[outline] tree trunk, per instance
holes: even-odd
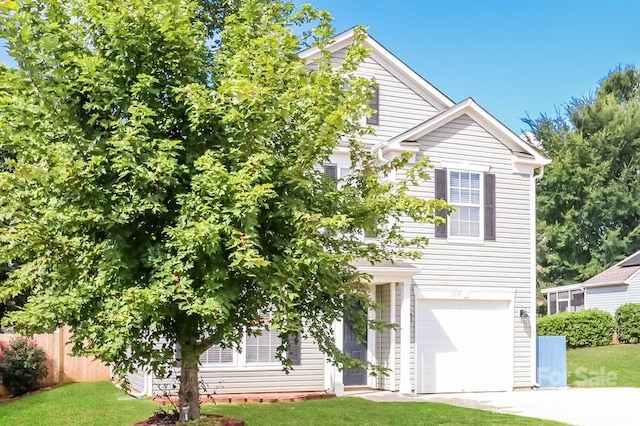
[[[182,357],[181,364],[180,382],[179,397],[180,421],[185,421],[194,420],[200,417],[199,383],[198,376],[198,370],[199,352],[192,346],[184,345],[181,349],[181,353]]]

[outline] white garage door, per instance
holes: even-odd
[[[510,302],[505,300],[448,300],[416,299],[416,357],[417,393],[471,392],[478,391],[500,391],[511,390],[513,386],[513,317],[510,307]]]

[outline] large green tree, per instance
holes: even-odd
[[[311,337],[339,365],[354,365],[335,346],[330,324],[345,314],[362,334],[367,327],[379,327],[353,306],[370,307],[366,277],[351,266],[355,259],[381,260],[413,254],[426,240],[403,238],[397,227],[407,216],[422,222],[435,222],[435,209],[447,208],[442,201],[413,198],[407,188],[425,178],[426,158],[414,166],[407,181],[386,180],[384,176],[408,163],[405,156],[383,164],[354,138],[366,130],[359,127],[373,83],[353,75],[368,51],[361,45],[362,30],[340,66],[332,64],[326,48],[333,35],[329,14],[306,6],[297,9],[287,1],[145,0],[115,1],[105,0],[6,0],[1,3],[0,32],[18,66],[1,70],[0,82],[0,145],[16,154],[0,174],[0,261],[21,260],[0,288],[0,300],[28,293],[26,306],[9,314],[8,322],[23,333],[42,332],[66,323],[73,328],[74,352],[93,355],[111,364],[121,376],[140,365],[150,365],[161,375],[172,366],[175,344],[181,347],[180,399],[195,419],[199,414],[197,373],[199,356],[209,345],[237,346],[245,332],[252,333],[267,309],[273,311],[270,325],[283,339],[278,355],[287,369],[291,365],[286,356],[291,334]],[[350,143],[353,173],[342,183],[323,175],[321,166],[341,141]],[[296,54],[304,46],[316,46],[323,53],[315,65],[309,67]],[[374,223],[380,243],[365,245],[360,235]]]
[[[530,122],[537,138],[554,162],[545,168],[545,174],[539,186],[538,205],[538,259],[541,269],[539,276],[541,287],[579,282],[589,278],[614,262],[640,249],[640,116],[640,72],[632,66],[612,71],[600,84],[594,97],[572,100],[557,118],[542,117]]]

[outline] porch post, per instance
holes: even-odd
[[[400,321],[400,372],[399,393],[404,394],[411,394],[411,366],[410,364],[411,356],[411,280],[410,279],[403,282],[402,298],[400,314],[401,314]]]
[[[344,393],[344,388],[342,371],[337,367],[330,363],[327,356],[325,354],[325,375],[324,379],[325,385],[325,389],[336,394],[336,396],[342,396]],[[343,320],[341,319],[334,322],[332,326],[336,346],[339,350],[343,350]]]
[[[376,331],[372,329],[367,329],[367,361],[373,364],[378,364],[379,360],[377,358],[376,335]],[[371,388],[379,388],[378,383],[378,378],[367,374],[368,377],[367,381],[367,385]],[[376,293],[377,285],[370,285],[370,296],[372,300],[376,301]],[[376,320],[376,310],[370,309],[367,314],[369,320]],[[367,370],[367,373],[371,372]]]
[[[396,329],[392,327],[389,331],[390,343],[389,365],[391,369],[389,373],[390,385],[390,391],[396,391],[396,372],[397,368],[396,357]],[[393,282],[389,283],[390,289],[389,322],[395,325],[397,324],[396,315],[396,289],[397,283]]]

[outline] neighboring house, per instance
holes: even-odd
[[[359,69],[359,75],[375,79],[379,90],[371,103],[378,113],[366,120],[377,130],[364,140],[382,160],[409,151],[417,157],[429,156],[435,168],[432,179],[413,189],[414,194],[427,198],[445,198],[458,209],[443,226],[425,225],[408,221],[402,225],[407,235],[425,235],[431,239],[420,260],[356,266],[372,275],[371,294],[384,308],[369,315],[397,324],[397,328],[381,332],[369,331],[367,343],[357,343],[347,322],[334,324],[336,344],[350,355],[388,366],[390,373],[387,377],[373,378],[364,370],[341,371],[330,365],[313,341],[303,341],[291,355],[296,366],[289,375],[284,374],[273,355],[278,343],[278,336],[269,331],[258,337],[247,337],[242,353],[213,346],[202,357],[201,380],[219,393],[327,390],[340,394],[345,386],[364,386],[406,393],[426,393],[480,391],[508,391],[517,388],[529,388],[535,383],[536,241],[535,191],[537,178],[549,160],[507,128],[470,98],[456,104],[369,36],[365,42],[372,52]],[[340,146],[324,169],[339,178],[350,170],[348,147]],[[163,381],[141,372],[129,377],[135,389],[148,394],[160,392]],[[330,50],[337,62],[342,59],[347,46],[353,41],[353,31],[348,31],[337,36]],[[310,62],[320,53],[316,48],[301,52],[302,57]]]
[[[542,293],[547,296],[547,314],[549,315],[560,312],[569,311],[578,311],[584,309],[597,309],[614,314],[618,307],[627,303],[640,303],[640,250],[632,255],[614,265],[597,275],[582,283],[542,289]]]

